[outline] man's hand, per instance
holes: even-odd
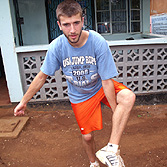
[[[14,110],[14,116],[21,116],[25,114],[24,111],[25,113],[26,106],[27,105],[23,104],[20,102],[16,107]]]
[[[14,116],[19,116],[24,115],[24,114],[26,107],[27,104],[32,97],[38,92],[45,82],[46,81],[47,75],[42,72],[41,70],[34,79],[30,85],[27,91],[20,102],[16,107],[14,110]]]

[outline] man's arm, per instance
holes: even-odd
[[[117,104],[116,99],[115,90],[114,85],[112,79],[108,79],[106,80],[102,80],[102,84],[105,95],[114,113]]]
[[[14,115],[16,116],[23,115],[26,108],[26,106],[29,101],[40,89],[44,84],[46,80],[47,76],[47,75],[40,71],[34,79],[30,85],[30,86],[20,102],[16,107],[14,110]]]

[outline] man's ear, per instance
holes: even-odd
[[[84,24],[84,17],[82,17],[82,28]]]
[[[59,25],[60,30],[62,30],[61,25],[62,24],[58,21],[57,20],[58,27]]]

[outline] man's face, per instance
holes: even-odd
[[[70,44],[71,43],[73,45],[77,44],[79,42],[82,31],[83,24],[84,20],[84,18],[81,18],[80,14],[76,14],[78,15],[75,15],[71,17],[64,16],[60,16],[60,22],[57,22],[59,26],[60,30],[62,30],[64,34],[67,38]]]

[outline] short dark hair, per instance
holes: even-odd
[[[57,7],[56,11],[56,15],[59,22],[60,20],[60,16],[66,16],[70,17],[79,13],[80,13],[80,14],[82,18],[82,9],[79,3],[74,0],[64,0],[64,1],[60,3]]]

